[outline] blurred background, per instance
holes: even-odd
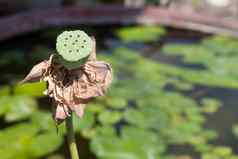
[[[99,0],[0,0],[0,113],[0,159],[69,159],[69,154],[65,136],[64,124],[56,128],[51,116],[52,104],[48,98],[42,94],[46,87],[45,82],[21,85],[17,84],[29,71],[36,63],[48,58],[50,54],[55,52],[56,37],[64,30],[83,30],[97,39],[97,49],[98,59],[110,62],[114,70],[114,80],[111,88],[106,96],[95,99],[87,106],[84,117],[80,119],[74,118],[78,146],[81,159],[238,159],[238,109],[237,105],[238,89],[238,24],[238,0]]]

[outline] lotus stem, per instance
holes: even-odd
[[[69,147],[71,158],[72,159],[79,159],[78,151],[76,142],[75,137],[73,125],[73,121],[72,118],[73,114],[70,115],[72,116],[69,116],[66,120],[67,137],[67,139]]]

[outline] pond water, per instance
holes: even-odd
[[[20,80],[35,63],[49,56],[49,52],[54,53],[56,35],[66,28],[55,28],[47,30],[38,32],[18,37],[1,42],[0,65],[1,77],[0,75],[1,86],[7,85],[14,86],[16,82]],[[163,64],[169,64],[178,67],[187,68],[195,70],[203,70],[206,68],[203,64],[195,63],[190,63],[184,62],[182,56],[173,56],[166,54],[164,54],[162,48],[168,44],[182,44],[191,45],[199,43],[205,38],[210,37],[210,35],[184,30],[178,30],[170,28],[166,28],[168,33],[162,38],[153,42],[137,43],[126,43],[118,39],[115,35],[115,31],[122,27],[120,26],[102,26],[100,27],[93,27],[87,28],[87,31],[96,36],[98,44],[98,50],[101,52],[106,52],[107,56],[113,54],[111,50],[118,47],[125,47],[136,50],[143,56],[154,61],[157,61]],[[214,130],[219,134],[218,138],[210,142],[214,144],[231,146],[236,153],[238,149],[237,139],[232,132],[232,127],[234,124],[238,124],[238,109],[237,104],[238,90],[236,89],[211,86],[206,86],[198,84],[195,84],[192,90],[178,90],[183,94],[193,99],[199,103],[203,97],[212,97],[219,100],[223,103],[216,113],[212,114],[206,114],[207,121],[204,125],[204,127]],[[85,158],[95,158],[89,147],[88,140],[83,137],[78,135],[81,144],[80,145],[81,155]],[[193,154],[193,150],[187,149],[187,147],[177,146],[171,145],[171,149],[169,151],[179,154],[185,152]],[[44,96],[38,99],[41,110],[50,110],[49,106],[49,101]],[[22,121],[22,120],[11,123],[6,123],[2,117],[0,123],[0,127],[3,128],[10,126]],[[56,152],[69,154],[62,145]],[[174,86],[166,85],[165,91],[175,90]],[[191,54],[196,54],[196,52],[191,52]]]

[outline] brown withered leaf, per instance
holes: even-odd
[[[105,95],[106,92],[111,83],[112,79],[112,70],[111,65],[103,61],[96,61],[96,43],[93,37],[94,46],[93,50],[89,56],[86,62],[77,69],[69,70],[59,63],[54,62],[52,54],[48,61],[44,61],[34,66],[33,68],[27,76],[21,83],[29,82],[33,82],[37,81],[41,79],[47,82],[48,86],[45,92],[50,98],[53,98],[55,105],[53,113],[54,120],[59,124],[63,121],[74,112],[76,113],[78,117],[82,117],[84,113],[84,109],[86,105],[92,98]]]

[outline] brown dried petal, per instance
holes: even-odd
[[[25,78],[25,79],[20,82],[20,84],[22,84],[28,82],[36,82],[40,80],[47,69],[48,67],[48,62],[46,61],[42,61],[44,62],[41,62],[33,67],[29,73]]]
[[[108,63],[101,61],[88,61],[90,62],[86,62],[86,63],[82,68],[84,71],[83,75],[80,75],[80,80],[77,81],[77,85],[76,90],[74,89],[75,96],[82,99],[86,99],[99,96],[103,96],[111,83],[112,79],[112,71],[111,67]]]
[[[87,62],[85,65],[85,72],[89,75],[90,79],[91,82],[100,83],[104,87],[105,91],[111,83],[112,81],[112,70],[111,65],[103,61],[94,61],[92,62]]]
[[[96,61],[96,41],[94,37],[91,37],[93,43],[93,47],[92,51],[89,56],[87,60],[88,61]]]
[[[65,120],[70,114],[68,109],[67,106],[59,104],[56,106],[56,107],[55,111],[53,115],[54,119],[58,124]]]

